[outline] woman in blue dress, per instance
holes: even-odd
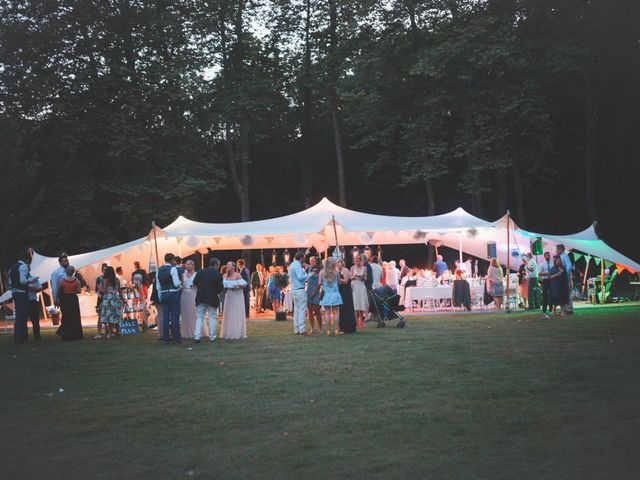
[[[323,292],[320,304],[324,309],[324,322],[326,326],[326,331],[327,335],[331,335],[330,323],[330,319],[333,318],[334,330],[334,335],[340,334],[339,324],[340,316],[339,309],[343,302],[338,289],[338,273],[336,265],[336,259],[330,256],[326,261],[323,269],[320,273],[319,283],[322,285]]]

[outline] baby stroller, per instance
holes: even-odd
[[[405,307],[399,304],[400,299],[399,295],[392,290],[389,286],[384,285],[372,290],[372,295],[374,308],[378,316],[379,321],[376,328],[385,328],[385,320],[389,321],[390,320],[398,319],[397,328],[404,328],[405,324],[405,320],[398,312],[403,311]]]

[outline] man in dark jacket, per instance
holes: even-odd
[[[247,284],[243,290],[245,307],[245,314],[248,319],[250,311],[249,309],[250,301],[250,294],[251,290],[250,277],[250,272],[242,258],[237,261],[237,267],[240,274]]]
[[[208,312],[209,322],[209,331],[210,341],[215,342],[217,335],[217,311],[220,304],[219,297],[223,290],[223,278],[219,271],[220,261],[216,258],[212,258],[209,263],[209,267],[198,272],[195,277],[193,282],[197,289],[196,297],[197,315],[194,337],[194,343],[200,343],[200,339],[205,316]]]

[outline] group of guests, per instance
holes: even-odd
[[[196,272],[193,260],[187,260],[184,267],[179,266],[175,256],[169,253],[165,255],[165,263],[157,271],[154,287],[162,313],[158,318],[158,327],[163,343],[167,344],[171,343],[180,344],[183,338],[193,338],[194,343],[200,343],[202,337],[207,335],[211,342],[215,342],[217,337],[217,318],[222,296],[224,300],[220,338],[232,340],[246,338],[246,318],[248,314],[248,271],[243,261],[229,262],[220,270],[220,261],[216,258],[211,259],[208,267]]]
[[[530,310],[536,310],[542,306],[542,311],[546,319],[550,319],[549,314],[564,315],[573,313],[573,304],[571,296],[571,277],[573,266],[563,244],[558,244],[554,256],[548,251],[543,253],[543,261],[538,264],[534,256],[529,253],[521,256],[522,262],[518,269],[519,295],[522,301],[521,307]],[[504,283],[504,273],[496,258],[492,258],[488,269],[485,283],[488,294],[492,296],[497,308],[502,309],[505,294]]]

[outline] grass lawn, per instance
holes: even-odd
[[[543,320],[540,314],[513,313],[448,316],[408,320],[406,329],[368,327],[357,335],[334,337],[298,337],[291,334],[290,322],[250,322],[247,341],[162,347],[153,333],[116,340],[95,341],[91,330],[83,342],[63,343],[49,330],[41,343],[15,348],[10,335],[0,335],[2,427],[2,479],[256,478],[337,478],[586,479],[640,478],[640,310],[633,307],[584,311],[563,319]]]

